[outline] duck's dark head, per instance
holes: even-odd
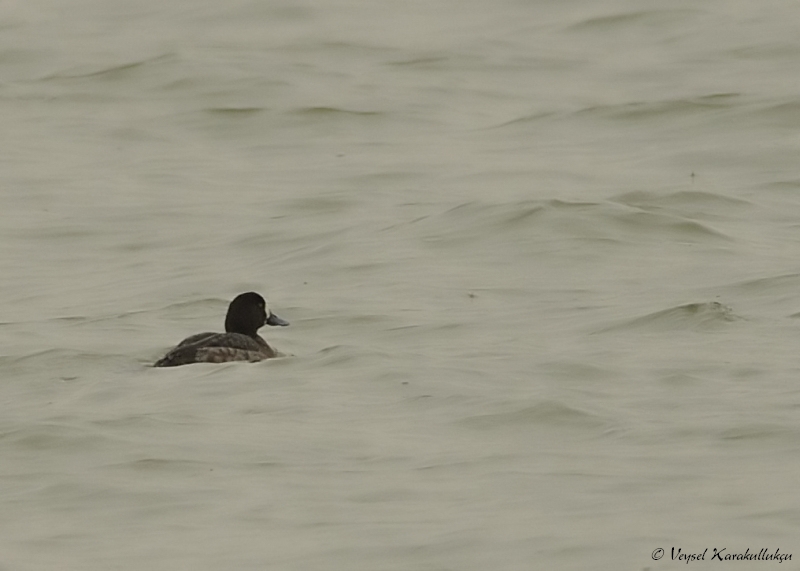
[[[257,330],[264,325],[283,326],[288,326],[289,322],[282,319],[270,311],[264,298],[255,292],[249,292],[238,295],[229,306],[225,322],[225,331],[244,334],[253,337],[257,336]]]

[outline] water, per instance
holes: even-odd
[[[793,553],[783,568],[798,568],[798,359],[800,300],[800,209],[797,5],[784,2],[547,2],[311,3],[41,1],[0,6],[0,96],[2,103],[0,390],[0,569],[285,569],[289,570],[684,569],[670,549]],[[229,299],[248,289],[261,292],[292,326],[263,332],[272,345],[293,357],[254,364],[196,365],[161,371],[148,365],[190,333],[221,328]]]

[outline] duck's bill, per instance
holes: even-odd
[[[270,314],[266,321],[266,324],[272,326],[288,326],[289,322],[279,317],[275,313],[270,313]]]

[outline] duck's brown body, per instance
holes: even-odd
[[[201,362],[218,363],[233,361],[244,361],[255,362],[281,355],[271,347],[257,333],[258,328],[266,324],[285,326],[290,324],[269,311],[263,298],[254,292],[238,295],[231,303],[225,321],[226,333],[201,333],[188,337],[155,363],[155,367],[168,367]]]

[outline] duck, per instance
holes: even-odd
[[[265,299],[259,293],[247,292],[236,296],[230,303],[225,320],[225,333],[206,332],[189,336],[172,349],[163,357],[154,363],[154,367],[170,367],[196,363],[220,363],[234,361],[243,361],[254,362],[281,356],[279,352],[272,348],[256,331],[264,325],[277,326],[288,326],[289,322],[279,317],[270,310]]]

